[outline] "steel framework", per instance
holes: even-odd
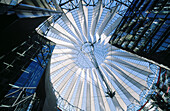
[[[107,9],[112,10],[112,8],[119,6],[119,10],[118,13],[123,16],[127,9],[130,5],[132,1],[133,0],[98,0],[98,1],[96,0],[82,0],[83,3],[83,6],[96,6],[99,1],[101,1],[102,1],[103,7]],[[59,5],[61,8],[62,9],[66,9],[64,10],[70,11],[74,9],[79,8],[79,3],[81,0],[56,0]],[[52,3],[53,0],[51,0]]]

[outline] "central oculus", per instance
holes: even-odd
[[[83,53],[91,53],[94,49],[94,47],[92,43],[87,42],[83,44],[81,50]]]

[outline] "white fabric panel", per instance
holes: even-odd
[[[104,91],[100,89],[103,89],[98,76],[96,72],[96,69],[94,69],[93,72],[93,78],[95,75],[95,78],[97,82],[95,84],[97,88],[96,89],[97,94],[100,108],[100,111],[110,111],[110,108],[107,100],[106,99]]]
[[[99,86],[98,80],[99,81],[98,79],[95,71],[92,72],[94,73],[92,73],[95,80],[96,91],[99,104],[100,111],[104,111],[105,110],[104,105],[104,104],[101,94],[100,89],[97,88],[101,88]]]
[[[96,33],[96,41],[98,42],[99,39],[104,29],[109,22],[115,15],[116,13],[117,7],[114,7],[111,12],[110,9],[105,16],[99,28]]]
[[[79,20],[81,25],[82,31],[84,35],[87,42],[88,42],[88,36],[87,32],[88,22],[88,17],[87,19],[88,15],[88,8],[85,7],[87,6],[83,6],[84,1],[80,0],[79,5],[78,16],[79,14]]]
[[[73,17],[71,13],[69,11],[67,14],[63,14],[62,16],[62,20],[66,23],[64,24],[68,24],[67,25],[75,35],[79,38],[82,43],[83,43],[82,37],[77,26]]]
[[[147,88],[147,84],[146,81],[134,75],[119,67],[109,61],[105,60],[104,63],[107,63],[109,65],[117,72],[122,76],[132,83],[134,85],[140,89],[142,90],[146,88]]]
[[[87,38],[88,36],[88,24],[89,26],[88,21],[88,8],[84,6],[83,6],[85,18],[86,22],[86,25],[85,30],[87,26]],[[84,1],[83,2],[84,4]],[[88,38],[88,40],[89,40],[89,39]]]
[[[51,64],[61,61],[75,58],[75,56],[68,54],[66,55],[64,55],[56,57],[52,59],[51,60]]]
[[[137,64],[131,63],[124,60],[119,59],[112,56],[107,56],[106,59],[111,60],[120,64],[132,70],[140,73],[147,76],[151,74],[152,74],[150,70],[147,70],[149,69],[145,66],[144,66]]]
[[[83,79],[80,79],[80,81],[79,85],[77,89],[76,95],[74,101],[74,105],[80,108],[82,106],[82,102],[84,89],[84,84],[85,78],[81,78]],[[82,69],[82,75],[80,76],[84,76],[84,69]]]
[[[90,69],[88,69],[86,70],[87,80],[87,91],[86,95],[87,93],[86,100],[86,111],[95,111],[94,97],[93,92],[93,88],[92,83],[93,85],[92,80],[91,73]]]
[[[61,77],[67,72],[72,69],[75,65],[76,64],[69,64],[69,65],[65,67],[66,68],[59,73],[60,74],[56,74],[58,75],[54,77],[51,81],[53,84],[56,84],[58,79]]]
[[[78,106],[79,98],[81,98],[80,94],[81,92],[82,85],[82,81],[79,81],[79,86],[78,86],[76,95],[74,99],[74,105],[77,106]]]
[[[114,23],[109,26],[111,27],[109,27],[105,30],[104,34],[107,36],[118,26],[122,18],[123,17],[119,17],[117,20],[116,19]]]
[[[93,10],[93,14],[91,24],[91,29],[90,34],[92,42],[93,43],[96,39],[94,37],[95,30],[98,22],[102,13],[103,9],[102,6],[102,2],[103,1],[99,0],[97,5],[96,6]]]
[[[78,27],[76,23],[72,14],[73,13],[69,13],[69,11],[66,15],[69,20],[71,21],[74,28],[76,32],[76,34],[82,41],[82,36]]]
[[[74,53],[72,49],[54,49],[52,54],[75,54],[75,51]]]
[[[79,45],[79,44],[75,37],[74,37],[63,28],[58,24],[56,23],[54,26],[54,28],[51,28],[51,32],[57,34],[59,36],[71,41],[72,42],[73,42],[78,45]]]
[[[104,44],[105,46],[109,41],[111,37],[112,36],[109,36],[105,39]]]
[[[64,99],[65,97],[67,101],[70,102],[72,98],[74,90],[75,90],[76,83],[80,74],[82,73],[80,73],[81,71],[80,67],[75,73],[76,73],[73,79],[72,78],[72,82],[70,84],[69,88],[68,88],[64,97]]]
[[[100,38],[100,44],[101,42],[102,44],[103,40],[104,42],[107,37],[106,35],[102,33],[101,37],[100,35],[101,40]],[[106,28],[106,30],[107,30],[107,29]]]
[[[87,80],[86,78],[87,82],[86,93],[86,111],[91,111],[91,101],[90,88],[90,84],[93,84],[91,83],[90,83],[89,70],[89,69],[86,70]]]
[[[73,63],[74,63],[74,61],[70,59],[67,60],[63,62],[64,63],[59,64],[56,66],[50,69],[50,73],[52,73],[67,65]]]
[[[126,60],[124,60],[127,64],[128,62],[128,66],[130,63],[130,66],[134,66],[133,67],[141,70],[149,74],[150,75],[152,75],[153,74],[149,68],[149,67],[142,65],[141,65],[138,63],[136,64],[132,62],[130,62]],[[143,61],[142,58],[141,61]],[[134,58],[135,58],[135,57],[134,56]],[[140,71],[140,73],[141,73],[141,72]]]
[[[119,50],[118,48],[110,45],[108,47],[108,51],[107,49],[108,52],[112,51]]]
[[[127,85],[126,84],[125,82],[121,80],[118,76],[111,71],[107,66],[102,63],[101,66],[107,71],[109,75],[119,88],[121,88],[121,90],[124,94],[125,95],[126,95],[128,99],[132,102],[134,102],[136,99],[139,103],[140,99],[140,98],[138,94],[133,90],[132,89],[132,88]]]
[[[64,79],[61,83],[56,89],[60,94],[62,94],[64,89],[66,88],[68,82],[71,77],[76,71],[78,68],[76,65],[75,67],[71,68],[69,73]],[[66,99],[65,97],[64,99]]]
[[[107,49],[112,46],[113,48],[114,46],[113,47],[112,45],[108,43],[108,44],[105,45],[105,46]]]
[[[115,94],[115,96],[118,102],[118,104],[115,104],[113,103],[115,105],[116,109],[121,110],[122,109],[126,111],[127,110],[127,107],[124,101],[123,101],[123,99],[120,97],[120,95],[117,93]],[[115,91],[115,88],[112,86],[111,82],[108,79],[105,74],[103,73],[103,70],[100,67],[102,73],[103,73],[103,75],[107,82],[107,83],[110,87],[112,89],[112,91]],[[119,105],[118,105],[119,104]],[[116,106],[117,105],[117,106]]]
[[[115,96],[117,100],[119,105],[117,107],[115,103],[116,110],[117,109],[121,110],[122,109],[126,111],[127,109],[127,107],[125,103],[121,97],[117,92],[115,95]],[[108,85],[109,85],[113,92],[114,90],[115,92],[115,89],[112,85],[111,83],[103,72],[104,71],[100,68],[102,73],[103,73],[103,77],[104,76],[106,80]],[[114,104],[114,103],[113,102],[113,104]]]
[[[80,96],[78,107],[81,108],[83,103],[82,101],[83,99],[84,87],[84,83],[85,79],[84,78],[82,82],[84,82],[82,84]]]
[[[48,39],[56,43],[56,45],[59,45],[67,47],[72,49],[77,50],[73,44],[71,43],[66,42],[58,39],[56,38],[51,37],[47,37]]]
[[[117,98],[115,97],[121,97],[116,95],[111,99],[113,104],[114,104],[116,111],[125,111],[127,110],[123,110],[120,105]]]
[[[138,57],[133,55],[126,52],[122,52],[114,51],[109,51],[107,55],[109,56],[113,55],[114,56],[119,56],[124,57],[135,60],[142,61],[144,61],[142,59],[138,58]]]
[[[105,30],[103,34],[101,34],[101,43],[105,40],[112,31],[117,27],[120,22],[122,18],[123,17],[119,17],[118,19]]]
[[[90,91],[91,99],[90,97],[91,101],[91,111],[95,111],[95,104],[93,90],[93,84],[92,80],[93,82],[92,77],[92,72],[90,70],[89,75],[89,77],[90,81],[89,79],[90,83]]]

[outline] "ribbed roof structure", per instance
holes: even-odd
[[[58,99],[57,104],[62,106],[61,110],[67,109],[69,104],[78,108],[78,109],[90,111],[108,111],[123,110],[127,110],[127,106],[132,103],[137,104],[140,102],[140,93],[145,89],[149,89],[146,80],[148,75],[153,75],[149,68],[149,64],[138,57],[129,53],[119,49],[109,44],[108,42],[116,27],[120,22],[122,17],[118,13],[119,6],[115,5],[113,8],[109,9],[104,6],[102,1],[98,1],[95,6],[90,6],[85,5],[85,2],[80,0],[78,4],[78,7],[73,10],[66,12],[58,19],[54,25],[50,27],[50,30],[47,35],[49,39],[55,42],[56,46],[53,52],[51,63],[51,81],[56,92],[56,97],[59,97],[63,99]],[[108,90],[116,93],[112,98],[108,94]],[[73,108],[68,110],[77,110]]]

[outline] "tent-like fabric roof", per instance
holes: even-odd
[[[47,38],[55,42],[56,46],[53,52],[51,63],[51,81],[56,92],[56,97],[59,97],[59,95],[68,102],[62,102],[62,100],[58,99],[57,103],[63,107],[61,109],[68,109],[68,104],[72,104],[80,109],[90,111],[108,111],[123,110],[127,110],[127,106],[133,103],[139,104],[140,100],[140,96],[141,91],[148,88],[147,81],[146,83],[147,76],[152,74],[149,68],[149,63],[148,63],[136,56],[112,46],[108,42],[112,34],[117,26],[121,20],[122,16],[118,15],[119,6],[114,6],[111,10],[103,6],[103,1],[98,1],[95,6],[90,6],[85,5],[85,2],[80,0],[78,5],[80,6],[72,10],[63,14],[50,29],[47,35]],[[109,86],[110,90],[115,91],[115,96],[112,98],[107,95],[108,88],[107,85]]]

